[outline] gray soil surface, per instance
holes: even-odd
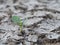
[[[0,0],[0,45],[60,45],[60,0]],[[25,21],[23,23],[23,28],[21,34],[20,32],[19,25],[16,24],[11,21],[11,17],[14,16],[18,16]]]

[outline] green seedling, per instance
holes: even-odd
[[[23,23],[22,19],[19,18],[21,17],[16,16],[12,16],[12,18],[11,18],[14,23],[19,25],[20,27],[20,32],[22,32]]]

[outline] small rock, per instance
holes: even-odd
[[[17,45],[13,42],[10,42],[6,45]]]
[[[29,19],[25,20],[24,25],[26,26],[30,26],[41,21],[42,20],[44,19],[42,18],[32,18],[34,19]]]
[[[35,35],[29,35],[28,37],[28,41],[37,42],[38,37]]]
[[[31,45],[31,43],[26,41],[25,40],[25,45]]]
[[[21,43],[19,44],[17,45],[24,45]]]
[[[8,23],[3,23],[0,25],[0,29],[7,30],[11,30],[15,31],[18,30],[18,26],[17,25],[15,26],[11,24],[10,26]]]
[[[60,34],[52,33],[49,34],[45,36],[49,39],[58,39],[60,36]]]
[[[37,16],[43,17],[41,16],[46,16],[44,11],[38,11],[34,13],[34,16],[36,16],[39,17]]]
[[[12,37],[12,38],[17,40],[24,39],[24,37],[15,35],[15,36]]]
[[[1,22],[5,22],[8,21],[9,17],[5,17],[5,18],[1,20]]]

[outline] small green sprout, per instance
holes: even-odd
[[[12,18],[11,18],[14,23],[19,25],[20,27],[20,32],[22,32],[23,23],[22,19],[19,18],[21,17],[16,16],[12,16]]]

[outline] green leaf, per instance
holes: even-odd
[[[12,20],[13,22],[18,24],[20,21],[20,17],[16,16],[12,16]]]
[[[12,21],[20,26],[20,33],[22,31],[23,23],[22,19],[19,18],[21,17],[16,16],[12,16]]]

